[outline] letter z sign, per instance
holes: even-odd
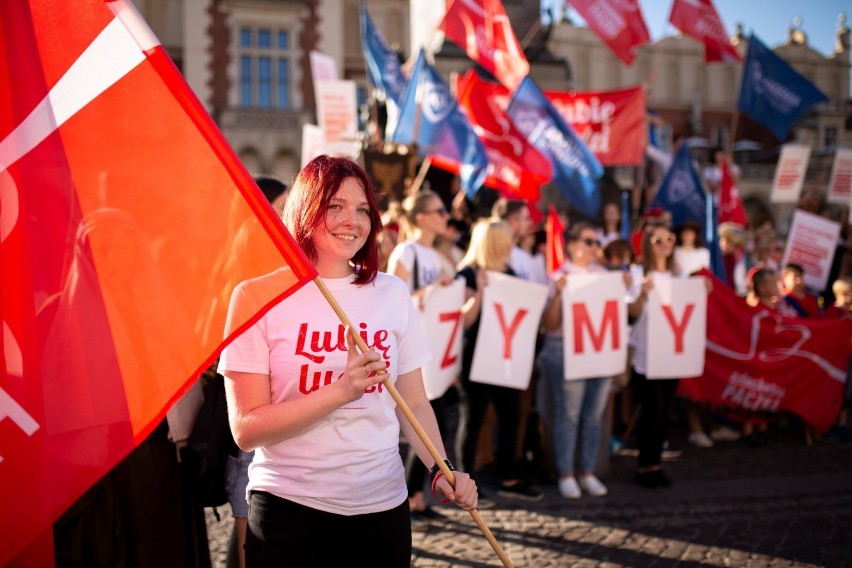
[[[427,395],[431,401],[442,396],[457,377],[461,367],[462,331],[462,319],[461,308],[464,302],[465,283],[463,279],[458,279],[448,286],[434,286],[425,299],[420,319],[429,343],[432,359],[422,370]]]

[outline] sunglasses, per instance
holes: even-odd
[[[436,214],[436,213],[442,216],[448,215],[449,214],[446,208],[442,207],[441,208],[428,211],[424,211],[423,214],[429,215],[430,214]]]
[[[662,243],[666,243],[669,244],[674,242],[675,238],[672,234],[664,237],[657,237],[650,240],[651,244],[658,245]]]
[[[599,247],[601,246],[601,242],[599,240],[590,238],[585,238],[580,240],[587,246],[594,246]]]

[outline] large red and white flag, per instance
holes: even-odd
[[[742,61],[742,57],[732,44],[712,0],[674,0],[668,21],[685,34],[704,44],[705,48],[705,61],[709,63],[714,61],[737,62]]]
[[[281,278],[253,298],[247,313],[234,314],[230,327],[236,336],[264,310],[314,276],[314,272],[163,49],[129,1],[82,0],[70,2],[12,0],[0,3],[0,164],[0,317],[4,361],[0,369],[0,507],[8,520],[0,525],[0,566],[10,562],[41,535],[49,534],[54,520],[161,422],[167,409],[215,359],[222,347],[229,296],[238,282],[277,270]]]
[[[815,432],[824,432],[833,424],[842,403],[852,339],[852,323],[846,320],[814,320],[784,317],[764,308],[752,308],[730,288],[715,281],[707,302],[707,338],[704,374],[700,377],[679,382],[679,393],[693,400],[740,412],[774,413],[780,411],[789,411],[799,416]],[[706,277],[712,278],[709,272],[703,271]]]
[[[438,27],[445,33],[447,37],[462,48],[472,60],[478,63],[510,90],[514,90],[529,73],[529,65],[512,27],[510,21],[500,0],[449,0],[444,17]]]
[[[638,53],[639,47],[650,42],[650,36],[639,5],[638,0],[567,0],[578,11],[590,28],[596,32],[622,62],[631,66]]]
[[[475,71],[470,70],[457,81],[457,100],[484,146],[488,157],[488,167],[485,185],[496,189],[509,198],[526,200],[532,203],[538,202],[540,186],[548,182],[552,176],[552,168],[549,160],[527,141],[526,137],[515,127],[495,97],[491,96],[492,90],[487,89],[488,84],[479,78]]]
[[[730,173],[726,158],[722,163],[721,168],[721,179],[719,189],[720,193],[719,202],[718,223],[729,222],[733,222],[745,227],[748,222],[745,210],[737,188]]]

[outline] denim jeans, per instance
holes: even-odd
[[[592,473],[596,465],[602,429],[602,418],[608,399],[611,377],[565,381],[563,369],[564,359],[562,338],[547,337],[537,360],[538,367],[551,400],[553,411],[553,438],[556,464],[560,476],[572,475],[575,470],[575,454],[580,473]]]

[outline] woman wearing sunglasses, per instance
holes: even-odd
[[[649,488],[670,486],[670,481],[661,468],[661,459],[663,446],[668,434],[668,415],[678,383],[678,379],[649,379],[646,375],[648,338],[648,317],[646,307],[647,297],[655,282],[661,279],[679,276],[674,260],[675,236],[665,225],[654,224],[646,226],[641,243],[644,277],[639,295],[629,307],[629,314],[636,319],[629,342],[634,351],[631,360],[633,383],[640,409],[637,426],[637,444],[639,452],[639,466],[636,478],[639,484]]]
[[[602,430],[602,419],[608,398],[612,377],[600,377],[566,381],[564,375],[562,294],[569,278],[578,274],[588,274],[608,271],[598,263],[601,247],[597,229],[589,224],[582,223],[572,226],[568,236],[567,247],[569,258],[553,275],[553,293],[542,320],[546,335],[544,345],[537,359],[538,367],[553,405],[553,439],[557,470],[559,475],[558,486],[561,495],[568,499],[579,499],[583,492],[595,497],[607,495],[607,488],[594,474]],[[580,474],[575,476],[575,461]]]

